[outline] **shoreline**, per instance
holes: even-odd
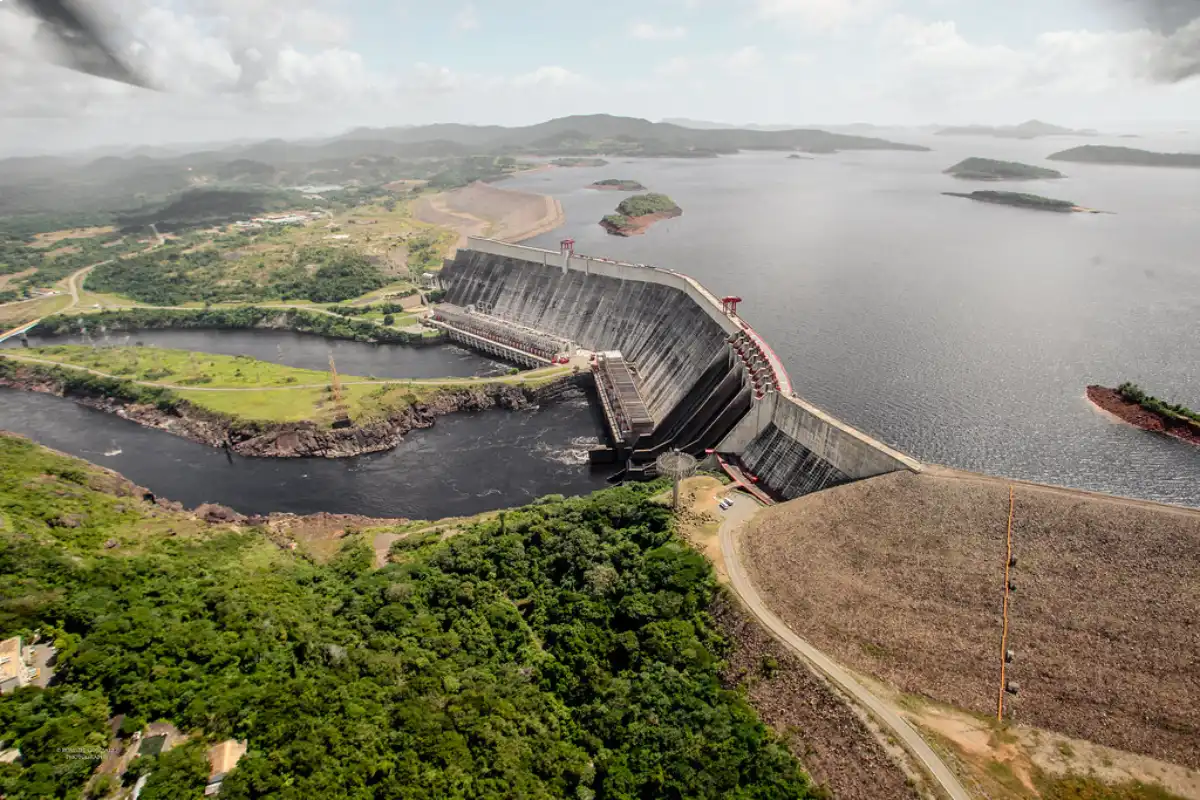
[[[599,224],[610,235],[625,237],[642,235],[657,222],[680,217],[683,213],[681,209],[676,208],[672,211],[660,212],[628,218],[630,226],[622,228],[613,225],[602,219]]]
[[[503,188],[476,181],[469,186],[420,198],[413,204],[413,216],[420,221],[448,228],[460,234],[458,240],[447,256],[452,257],[457,250],[465,246],[470,236],[484,236],[512,243],[518,243],[552,231],[566,222],[566,216],[561,204],[557,199],[549,195]],[[506,219],[502,213],[494,218],[488,212],[496,213],[496,207],[490,201],[499,201],[503,211],[513,210],[514,214]],[[534,201],[539,204],[536,218],[522,217],[522,211],[532,211]],[[461,207],[455,208],[448,201],[453,197],[463,202]],[[535,170],[528,170],[519,174],[527,174]]]
[[[446,389],[435,394],[428,400],[392,410],[385,419],[339,429],[323,427],[314,422],[270,422],[241,420],[193,405],[183,399],[168,409],[98,393],[73,393],[59,375],[22,364],[8,376],[0,376],[0,387],[58,396],[148,428],[160,430],[203,445],[250,458],[348,458],[395,449],[409,432],[433,427],[438,417],[461,411],[506,410],[523,412],[555,399],[580,384],[576,376],[564,376],[536,388],[498,383],[478,387]]]
[[[1191,424],[1160,415],[1150,411],[1138,404],[1127,401],[1114,389],[1097,385],[1088,385],[1085,396],[1096,409],[1122,423],[1153,433],[1160,433],[1196,446],[1200,446],[1200,424]]]

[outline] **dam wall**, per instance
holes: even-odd
[[[475,305],[498,317],[561,336],[591,351],[619,350],[636,368],[647,408],[657,422],[664,422],[701,380],[712,361],[728,350],[728,339],[738,326],[708,302],[696,302],[701,293],[682,277],[664,271],[487,240],[472,238],[440,275],[447,301],[459,306]]]
[[[757,402],[717,447],[720,452],[733,454],[775,494],[788,499],[839,484],[896,471],[921,471],[920,463],[836,419],[798,396],[771,393]]]
[[[920,464],[841,422],[793,394],[791,381],[778,357],[747,323],[724,309],[720,300],[694,279],[671,270],[472,237],[439,276],[448,303],[479,308],[496,317],[563,337],[590,351],[619,351],[634,366],[645,405],[656,424],[655,433],[642,441],[636,454],[645,462],[667,447],[678,447],[700,456],[707,448],[735,456],[774,495],[788,499],[837,484],[899,470],[920,470]]]

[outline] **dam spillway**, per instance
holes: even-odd
[[[485,309],[489,318],[571,342],[591,352],[616,354],[633,369],[639,403],[650,420],[622,455],[633,463],[647,463],[664,450],[677,448],[699,456],[712,451],[734,458],[772,494],[785,500],[841,483],[899,470],[920,470],[920,464],[834,418],[794,394],[790,378],[772,349],[747,323],[694,279],[672,270],[576,254],[569,249],[553,251],[473,237],[446,264],[439,277],[447,302],[458,308]]]

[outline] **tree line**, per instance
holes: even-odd
[[[119,712],[140,720],[169,720],[200,739],[246,738],[251,749],[223,784],[225,800],[273,797],[416,798],[804,798],[817,796],[799,765],[738,694],[723,687],[717,673],[726,646],[705,612],[717,588],[709,562],[673,537],[669,511],[647,500],[660,486],[621,487],[576,500],[553,497],[476,525],[444,542],[436,536],[395,553],[399,563],[375,570],[369,537],[350,532],[337,556],[324,565],[276,548],[255,529],[172,535],[135,500],[95,492],[80,463],[16,439],[0,439],[0,496],[12,525],[27,535],[0,537],[0,566],[8,577],[0,610],[0,632],[52,631],[61,650],[55,687],[25,688],[0,699],[0,737],[23,751],[20,764],[0,764],[0,790],[10,798],[77,797],[88,770],[63,761],[59,747],[107,741],[106,716]],[[199,798],[205,778],[195,750],[158,757],[144,797]],[[87,520],[72,529],[51,522],[66,510]],[[108,536],[122,536],[121,556],[102,546]]]

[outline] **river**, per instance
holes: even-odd
[[[241,355],[297,368],[328,371],[330,354],[334,356],[339,373],[349,376],[424,379],[444,377],[485,377],[505,374],[510,365],[453,345],[444,345],[416,347],[396,344],[367,344],[287,331],[267,330],[148,330],[134,333],[118,332],[97,336],[29,337],[29,347],[68,344],[93,344],[101,346],[131,346],[139,343],[159,347],[237,356]],[[12,338],[3,343],[3,347],[22,347],[20,339]]]
[[[111,468],[162,496],[192,507],[208,501],[220,503],[247,514],[281,511],[301,514],[322,512],[430,519],[471,514],[525,503],[547,494],[581,494],[605,487],[604,474],[589,469],[586,449],[598,441],[602,425],[584,397],[564,399],[532,412],[491,411],[458,413],[439,418],[433,428],[411,432],[393,451],[348,459],[246,459],[136,424],[62,398],[0,388],[0,428],[22,434],[45,445]]]
[[[1084,397],[1086,384],[1133,380],[1156,395],[1200,409],[1200,224],[1200,171],[1046,162],[1046,155],[1081,143],[1103,143],[1166,151],[1200,151],[1196,137],[1008,140],[927,136],[896,132],[890,138],[931,146],[934,152],[848,152],[793,161],[778,153],[745,154],[708,160],[613,160],[608,167],[548,170],[505,181],[505,187],[555,195],[565,208],[567,224],[525,243],[557,250],[560,238],[573,237],[578,252],[673,268],[692,275],[719,295],[740,295],[743,313],[781,356],[799,393],[838,417],[918,458],[976,471],[1200,507],[1200,448],[1117,423],[1095,411]],[[609,236],[596,224],[624,195],[584,188],[596,179],[631,178],[676,200],[685,214],[632,239]],[[963,183],[941,171],[971,154],[1049,166],[1066,173],[1066,180],[992,184]],[[979,188],[1015,189],[1067,200],[1115,213],[1062,215],[977,203],[940,194]]]

